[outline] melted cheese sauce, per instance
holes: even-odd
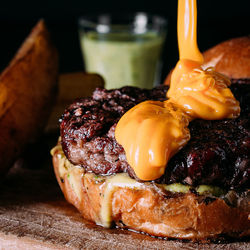
[[[171,85],[167,95],[173,102],[181,106],[186,113],[190,115],[193,119],[198,118],[208,120],[215,120],[227,118],[235,118],[239,116],[240,112],[239,102],[234,97],[231,91],[228,87],[230,84],[230,80],[226,77],[210,68],[203,70],[201,69],[201,65],[198,67],[190,66],[190,61],[185,59],[178,62],[171,79]]]
[[[231,91],[228,87],[231,84],[229,79],[210,68],[202,70],[203,57],[198,48],[197,43],[197,33],[196,29],[197,19],[197,15],[196,0],[179,0],[178,5],[178,32],[179,60],[172,74],[170,88],[167,94],[168,100],[164,102],[150,101],[143,102],[133,108],[124,114],[117,125],[115,133],[116,140],[122,145],[125,151],[127,160],[130,165],[141,180],[154,180],[160,177],[164,173],[168,160],[185,145],[190,138],[190,133],[188,129],[188,123],[193,119],[198,118],[212,120],[227,118],[234,118],[240,115],[240,110],[239,103],[234,97]]]
[[[196,0],[179,0],[178,3],[178,15],[177,26],[178,40],[179,56],[180,60],[185,59],[200,63],[203,63],[203,57],[199,50],[198,46],[197,45],[197,5]]]
[[[143,189],[144,184],[138,182],[131,178],[126,174],[124,173],[120,173],[122,174],[117,174],[113,176],[107,178],[106,183],[105,182],[106,187],[104,192],[104,196],[102,201],[100,213],[101,223],[102,226],[107,227],[107,228],[111,226],[112,220],[112,198],[115,191],[120,187],[124,188],[137,189]]]
[[[165,171],[166,162],[182,147],[186,144],[190,137],[189,131],[187,127],[189,122],[189,117],[183,112],[181,108],[170,101],[162,102],[150,101],[146,101],[130,109],[120,120],[115,132],[116,138],[123,146],[125,150],[128,163],[132,166],[137,176],[143,180],[151,180],[159,178]]]

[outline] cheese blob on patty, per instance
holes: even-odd
[[[147,101],[140,103],[124,114],[117,124],[115,135],[116,140],[122,145],[125,151],[127,160],[130,165],[139,179],[144,180],[154,180],[160,178],[164,173],[169,159],[183,147],[190,140],[190,133],[188,127],[190,121],[197,118],[209,120],[215,120],[227,118],[235,118],[239,116],[240,112],[239,102],[234,97],[231,91],[228,87],[231,84],[229,79],[210,68],[206,69],[202,69],[203,57],[198,48],[197,43],[197,13],[196,0],[179,0],[178,5],[178,34],[179,60],[172,74],[170,88],[167,94],[168,100],[164,102],[154,101]]]

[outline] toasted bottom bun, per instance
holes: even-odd
[[[66,158],[60,146],[56,146],[51,152],[53,156],[53,164],[57,180],[62,190],[67,201],[72,204],[80,211],[84,218],[94,222],[105,227],[110,227],[115,223],[116,225],[157,236],[175,238],[198,240],[213,238],[221,234],[233,237],[241,237],[250,235],[250,228],[249,211],[236,207],[231,207],[221,198],[215,198],[205,199],[209,196],[200,195],[185,189],[182,193],[167,190],[167,185],[158,185],[151,183],[140,183],[131,178],[126,174],[117,174],[109,177],[97,176],[91,173],[84,173],[84,169],[79,166],[72,165]]]

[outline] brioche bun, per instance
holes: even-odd
[[[223,42],[209,49],[203,53],[204,59],[204,68],[210,67],[214,67],[216,71],[217,71],[227,76],[232,79],[239,79],[250,78],[250,36],[246,36],[244,37],[234,38]],[[169,85],[172,71],[171,70],[163,84]]]
[[[199,240],[214,238],[221,234],[236,237],[246,236],[250,234],[250,222],[248,218],[249,211],[245,211],[238,207],[230,207],[222,198],[213,198],[212,201],[205,201],[206,196],[196,194],[190,191],[186,193],[175,193],[164,190],[160,185],[149,183],[139,183],[133,180],[140,188],[135,188],[129,187],[124,184],[117,186],[112,192],[110,196],[108,211],[110,214],[110,220],[119,226],[139,231],[145,232],[151,235],[165,237],[186,239]],[[101,215],[105,196],[107,196],[107,188],[110,188],[109,181],[110,177],[97,176],[91,173],[84,173],[84,169],[78,166],[72,165],[66,158],[60,146],[56,146],[52,151],[54,169],[57,180],[64,195],[67,201],[76,207],[86,219],[105,226],[105,221]]]

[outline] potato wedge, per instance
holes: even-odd
[[[57,51],[50,41],[50,37],[46,27],[44,21],[40,20],[34,28],[8,66],[0,76],[0,173],[5,173],[25,148],[26,144],[32,142],[39,136],[47,122],[51,107],[56,96],[58,72],[58,58]]]
[[[99,75],[95,73],[74,72],[72,73],[68,73],[60,74],[59,78],[58,89],[58,94],[57,98],[56,103],[53,108],[45,131],[50,133],[59,129],[59,124],[58,120],[64,112],[64,111],[75,99],[80,98],[91,96],[94,90],[98,87],[104,87],[104,79]]]

